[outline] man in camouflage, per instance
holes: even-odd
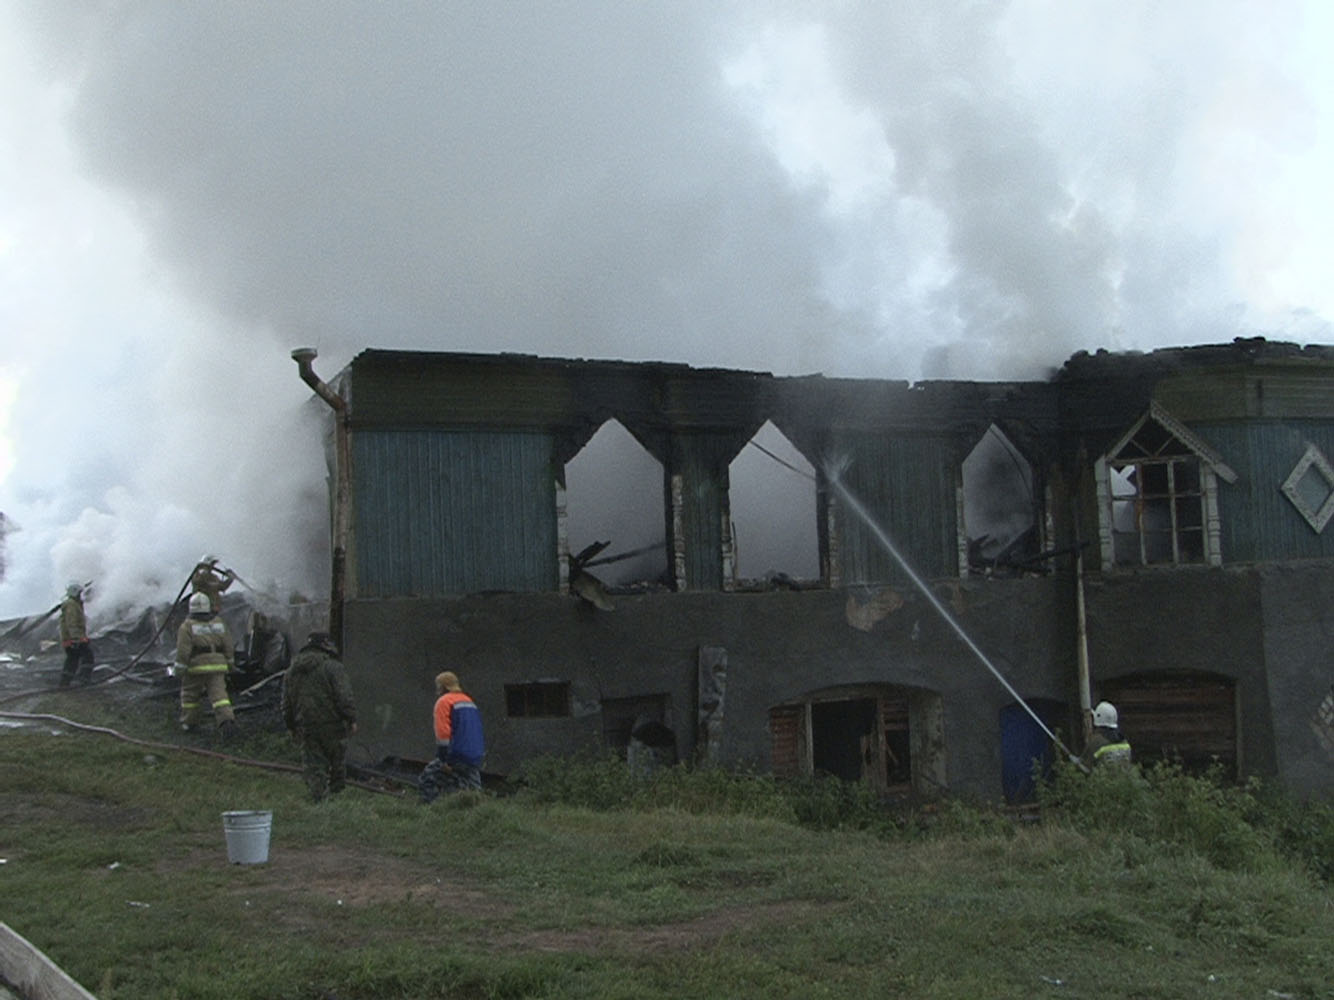
[[[282,708],[285,725],[302,746],[304,775],[312,800],[318,802],[344,789],[346,780],[345,758],[348,737],[356,733],[356,707],[344,666],[338,658],[338,650],[328,633],[314,632],[294,658],[284,676]]]

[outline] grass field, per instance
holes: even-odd
[[[1229,790],[1176,774],[1111,784],[1065,775],[1034,822],[952,803],[927,817],[882,814],[856,792],[823,785],[792,789],[762,778],[676,771],[644,786],[606,762],[535,766],[529,786],[510,796],[468,795],[421,808],[413,798],[351,789],[327,804],[309,804],[299,776],[128,743],[49,723],[0,733],[0,916],[102,1000],[177,1000],[544,997],[666,998],[897,997],[956,998],[1334,998],[1334,901],[1327,878],[1334,827],[1328,808],[1264,805],[1253,790]],[[272,809],[274,816],[268,863],[229,865],[220,813],[236,809]],[[294,750],[270,734],[228,749],[242,755],[295,760]]]

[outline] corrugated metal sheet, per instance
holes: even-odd
[[[1311,442],[1334,461],[1334,413],[1329,420],[1258,421],[1249,423],[1203,424],[1191,425],[1239,475],[1236,484],[1218,483],[1223,564],[1276,560],[1334,557],[1334,524],[1317,534],[1280,489]]]
[[[957,575],[955,480],[956,453],[950,438],[920,436],[891,438],[860,436],[841,441],[852,460],[841,479],[849,490],[865,506],[920,577],[933,578]],[[842,510],[841,561],[844,583],[907,582],[907,576],[873,531],[849,510]]]
[[[362,429],[352,434],[355,500],[353,549],[357,597],[434,596],[492,590],[530,591],[551,590],[559,586],[551,436],[537,433],[427,430],[374,431]]]

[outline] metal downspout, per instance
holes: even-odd
[[[1080,524],[1082,512],[1079,500],[1080,492],[1077,486],[1072,502],[1075,557],[1075,565],[1077,656],[1077,675],[1081,714],[1082,746],[1087,746],[1092,733],[1090,671],[1085,594],[1085,576]],[[1083,448],[1080,452],[1082,470]]]
[[[291,351],[291,356],[298,366],[301,379],[323,399],[335,413],[335,481],[329,622],[329,632],[338,649],[343,650],[343,616],[345,593],[346,559],[350,497],[350,443],[347,401],[317,376],[311,365],[318,352],[312,348],[298,348]]]

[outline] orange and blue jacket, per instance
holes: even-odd
[[[443,753],[444,762],[460,761],[475,767],[480,766],[485,752],[480,711],[470,697],[461,691],[448,691],[437,699],[434,708],[434,727],[438,754]]]

